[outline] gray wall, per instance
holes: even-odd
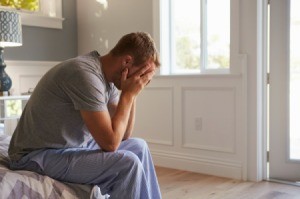
[[[63,12],[62,14],[64,19],[63,25],[63,29],[57,29],[43,28],[27,26],[23,26],[23,45],[20,47],[10,47],[4,49],[4,54],[5,60],[22,60],[45,61],[59,61],[73,57],[77,55],[77,28],[76,5],[76,0],[63,0]]]
[[[109,0],[107,8],[106,8],[100,3],[94,0],[77,0],[77,10],[78,32],[78,53],[81,54],[94,50],[98,50],[100,54],[105,54],[112,48],[123,35],[132,32],[141,31],[145,31],[152,34],[153,30],[152,12],[152,0]]]

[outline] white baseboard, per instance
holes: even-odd
[[[242,179],[242,167],[241,163],[235,162],[226,162],[220,159],[213,159],[205,158],[201,157],[201,158],[189,155],[177,153],[163,152],[161,151],[151,150],[152,157],[155,165],[170,168],[188,171],[217,176],[236,179]]]

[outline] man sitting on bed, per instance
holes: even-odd
[[[155,69],[160,66],[158,55],[152,38],[146,33],[139,32],[124,35],[108,54],[101,56],[95,51],[63,62],[54,67],[45,74],[36,87],[25,108],[10,143],[9,154],[11,161],[11,169],[22,169],[34,171],[61,181],[76,183],[96,185],[100,187],[102,194],[109,194],[111,199],[117,198],[140,199],[159,199],[161,196],[151,156],[147,145],[144,140],[136,138],[130,138],[134,124],[136,100],[138,95],[150,81],[155,73]],[[120,96],[117,89],[121,90]]]

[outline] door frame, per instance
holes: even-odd
[[[257,94],[259,99],[257,107],[258,114],[262,113],[261,121],[261,125],[259,122],[260,118],[259,114],[257,117],[259,138],[261,142],[261,149],[258,148],[258,152],[260,151],[262,155],[257,155],[258,162],[261,161],[261,180],[265,180],[284,183],[287,184],[295,185],[299,186],[299,183],[297,183],[281,180],[274,179],[270,179],[269,173],[268,150],[268,133],[269,129],[268,124],[269,126],[268,119],[269,115],[268,111],[268,104],[269,98],[267,90],[268,82],[268,65],[270,61],[268,56],[269,36],[268,24],[269,16],[269,12],[268,8],[271,0],[262,0],[260,4],[258,0],[257,0],[258,6],[258,20],[259,20],[261,16],[261,22],[258,21],[258,47],[257,55],[258,59],[258,65],[257,71],[258,85]],[[299,160],[295,160],[295,162],[299,162]],[[293,159],[288,161],[293,162]],[[258,146],[260,143],[258,141]],[[289,139],[286,141],[289,142]],[[289,149],[286,153],[288,153]]]
[[[258,167],[257,180],[259,181],[268,179],[268,172],[267,151],[268,141],[267,137],[268,127],[268,95],[267,91],[268,81],[268,44],[269,46],[268,37],[268,22],[269,18],[268,13],[268,8],[269,0],[257,0],[257,24],[258,28],[257,35],[257,96],[258,100],[257,109],[257,128],[258,132],[257,145],[257,157]]]
[[[256,108],[256,133],[255,137],[256,141],[255,152],[255,158],[251,160],[256,160],[255,167],[255,172],[256,176],[247,176],[253,180],[258,181],[265,180],[269,180],[268,172],[267,151],[268,141],[267,136],[268,132],[268,95],[267,90],[268,82],[267,84],[268,66],[269,61],[268,58],[268,17],[269,19],[268,12],[269,0],[256,0],[257,17],[256,20],[257,24],[256,28],[257,28],[256,34],[257,38],[256,43],[256,57],[257,55],[256,64],[256,97],[257,101]],[[290,184],[286,182],[284,183]]]

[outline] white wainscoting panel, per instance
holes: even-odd
[[[148,141],[155,165],[221,176],[239,179],[246,179],[246,169],[247,165],[245,159],[247,152],[245,141],[247,135],[245,131],[244,107],[247,103],[244,97],[244,76],[241,74],[227,75],[156,76],[151,83],[141,94],[138,99],[136,126],[134,136],[141,137]]]
[[[173,98],[173,89],[169,87],[149,87],[144,90],[137,99],[136,124],[134,134],[134,136],[144,137],[149,143],[156,144],[171,146],[173,145]]]
[[[10,90],[11,95],[21,95],[22,93],[26,93],[30,90],[34,89],[38,82],[47,71],[58,63],[59,62],[51,62],[31,61],[5,61],[5,62],[7,66],[5,69],[6,73],[9,75],[12,80],[12,87]],[[12,135],[14,130],[16,127],[18,120],[19,119],[8,119],[10,120],[1,121],[4,122],[4,132],[9,135]]]
[[[5,61],[7,66],[5,70],[8,74],[12,80],[12,86],[11,91],[12,95],[18,95],[24,92],[28,92],[29,89],[34,88],[40,79],[47,71],[58,63],[58,62],[33,61],[12,61],[8,60],[10,61]]]
[[[235,131],[236,113],[235,109],[236,105],[236,95],[235,88],[221,87],[192,87],[190,88],[183,88],[182,95],[183,99],[182,102],[183,122],[182,141],[183,147],[231,153],[235,153]]]
[[[34,89],[37,84],[41,78],[42,77],[42,73],[41,75],[20,75],[19,78],[19,89],[21,93],[24,93]]]

